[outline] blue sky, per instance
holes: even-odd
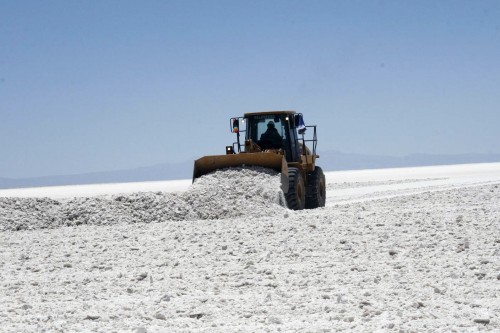
[[[319,125],[319,150],[333,149],[351,153],[402,155],[417,153],[500,153],[500,1],[182,1],[0,1],[0,177],[26,177],[122,169],[168,162],[180,162],[205,155],[223,153],[225,145],[235,141],[229,130],[229,117],[247,112],[277,109],[293,109],[304,113],[306,123]]]

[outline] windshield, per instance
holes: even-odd
[[[280,115],[256,115],[249,118],[249,127],[247,133],[247,137],[259,145],[262,149],[282,149],[283,141],[286,137],[286,133],[285,129],[287,124]]]

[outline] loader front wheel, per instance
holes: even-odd
[[[304,181],[300,172],[297,168],[290,167],[288,168],[289,182],[289,186],[288,191],[286,194],[286,199],[288,208],[294,210],[301,210],[305,208],[305,192]]]
[[[320,167],[315,167],[314,172],[308,174],[308,182],[306,202],[306,209],[312,209],[325,206],[326,198],[326,185],[324,173]]]

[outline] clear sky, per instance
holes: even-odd
[[[314,1],[237,1],[165,1],[27,1],[3,0],[0,4],[0,177],[25,177],[123,169],[167,162],[179,162],[210,154],[223,154],[225,145],[235,141],[229,130],[229,117],[247,112],[277,109],[293,109],[303,113],[306,124],[319,124],[319,149],[368,154],[404,155],[415,153],[500,153],[500,1]]]

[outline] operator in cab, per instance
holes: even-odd
[[[282,148],[282,142],[283,140],[281,136],[275,127],[275,123],[273,121],[269,121],[267,125],[267,130],[262,134],[258,143],[263,149],[278,149]]]

